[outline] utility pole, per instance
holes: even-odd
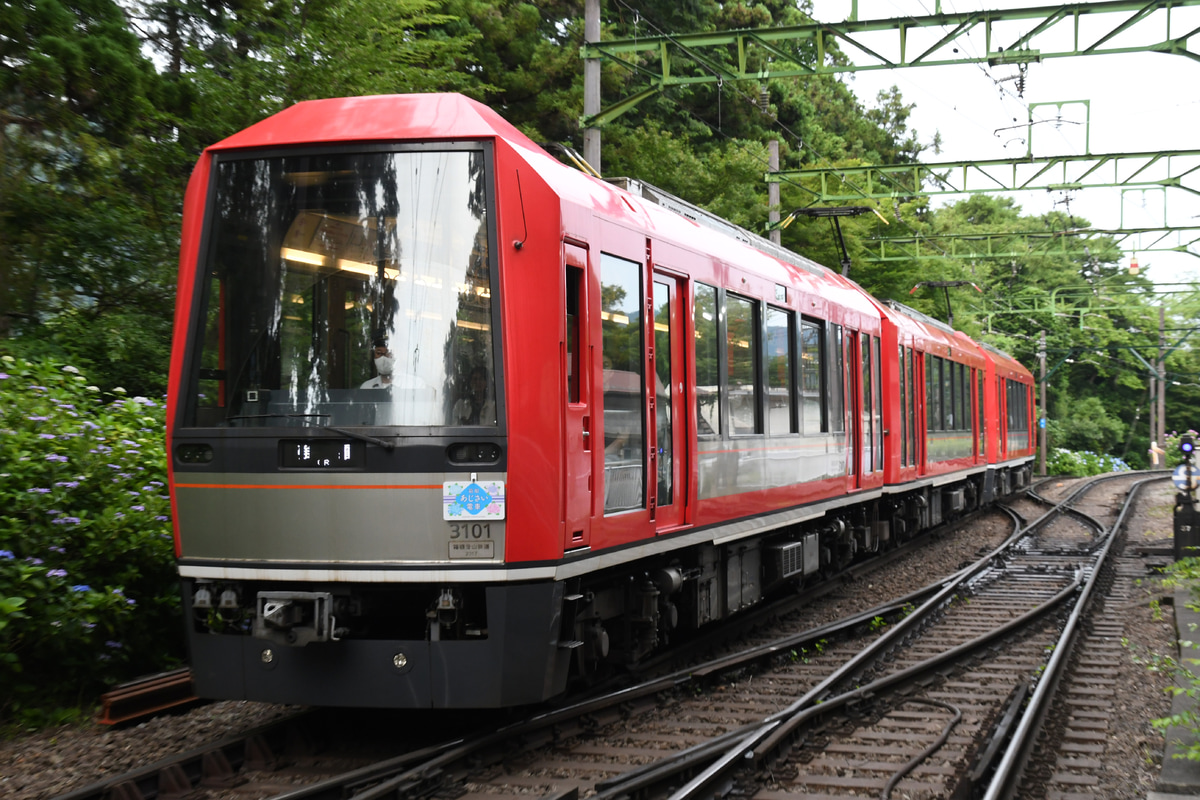
[[[1048,449],[1046,424],[1047,414],[1046,359],[1046,333],[1043,329],[1040,334],[1038,355],[1040,367],[1041,398],[1040,403],[1041,414],[1038,422],[1039,428],[1039,474],[1044,477],[1047,473],[1047,453]]]
[[[601,109],[600,80],[601,74],[601,62],[599,58],[586,58],[584,62],[584,116],[590,119],[599,113]],[[584,128],[583,155],[585,160],[598,173],[602,174],[601,161],[601,132],[599,127]],[[600,0],[585,0],[585,43],[592,44],[599,42],[601,33],[600,16]]]
[[[768,185],[769,225],[769,239],[776,245],[781,245],[781,230],[778,224],[781,218],[779,208],[781,200],[780,185],[772,180]],[[779,172],[779,142],[776,138],[768,141],[768,164],[770,173]],[[760,91],[759,100],[759,107],[764,116],[769,116],[769,90],[764,86]]]
[[[1157,361],[1158,383],[1158,440],[1159,445],[1165,447],[1166,439],[1165,408],[1165,396],[1167,383],[1166,379],[1165,364],[1165,305],[1160,305],[1160,326],[1159,357]]]

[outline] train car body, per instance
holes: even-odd
[[[1000,496],[1029,485],[1032,458],[1036,448],[1034,391],[1035,381],[1029,370],[1007,354],[985,343],[983,347],[987,365],[985,383],[987,428],[985,434],[988,461],[994,480],[994,492]]]
[[[686,631],[737,613],[771,593],[836,571],[866,553],[979,503],[978,472],[1023,467],[1019,448],[995,462],[975,444],[980,430],[1015,441],[968,408],[1002,411],[1001,397],[978,404],[971,381],[951,384],[951,407],[979,427],[946,435],[928,423],[924,377],[936,357],[976,376],[987,358],[966,339],[879,305],[848,280],[637,181],[605,182],[560,164],[488,108],[458,95],[411,95],[302,102],[204,151],[186,197],[168,411],[172,503],[192,670],[200,696],[325,705],[408,707],[494,707],[538,702],[563,692],[569,679],[638,660]],[[905,375],[911,450],[895,453],[901,404],[894,403],[904,347],[915,353]],[[1019,364],[991,357],[994,374],[1015,381]],[[969,499],[942,506],[947,492]]]

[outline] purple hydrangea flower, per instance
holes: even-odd
[[[114,649],[122,649],[123,647],[122,643],[111,640],[105,641],[105,646]]]
[[[42,433],[37,435],[38,437],[45,440],[52,440],[57,438],[56,435],[48,433]]]
[[[74,585],[70,587],[72,591],[81,593],[90,591],[91,587],[89,585],[82,584],[78,585]]]
[[[145,511],[145,506],[141,505],[134,505],[130,507],[132,508],[130,509],[141,512]]]
[[[39,566],[43,564],[43,560],[35,557],[26,557],[25,561],[35,566]]]
[[[27,490],[27,493],[34,493],[41,494],[50,493],[52,489],[46,488],[35,487]]]
[[[50,454],[45,457],[47,461],[55,462],[64,463],[68,461],[68,457],[62,455],[56,454]]]
[[[52,569],[47,572],[47,577],[66,577],[68,573],[63,569]]]
[[[37,422],[45,421],[49,421],[49,417],[47,416],[33,415],[26,418],[31,421],[39,421]]]
[[[55,486],[60,487],[69,488],[73,489],[79,486],[79,481],[61,481],[55,483]]]
[[[65,554],[67,550],[63,547],[59,546],[50,546],[48,549],[53,552],[61,554]]]
[[[16,557],[13,552],[9,550],[0,550],[0,558],[7,560],[12,560]]]

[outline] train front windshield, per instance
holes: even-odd
[[[217,157],[210,200],[209,232],[199,271],[204,276],[188,385],[185,424],[198,427],[319,426],[444,426],[497,424],[492,291],[493,267],[489,257],[488,160],[483,149],[421,148],[408,150],[257,157]]]

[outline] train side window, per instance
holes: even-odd
[[[694,313],[694,351],[696,370],[697,431],[700,436],[719,434],[721,416],[719,367],[720,363],[719,342],[719,311],[717,301],[717,291],[714,287],[698,283],[695,286]]]
[[[566,281],[566,339],[567,399],[569,403],[577,404],[580,400],[580,317],[579,308],[580,288],[583,277],[583,270],[572,266],[567,266],[565,275]]]
[[[800,374],[802,431],[807,434],[812,434],[829,431],[829,415],[824,399],[826,394],[824,384],[826,372],[822,348],[822,321],[802,317],[800,336]]]
[[[758,304],[750,299],[727,293],[726,300],[727,325],[726,334],[726,356],[728,367],[728,391],[730,414],[730,430],[733,435],[757,434],[762,432],[757,361],[760,350],[759,339]]]
[[[827,398],[823,411],[830,423],[830,431],[838,433],[845,431],[845,409],[844,394],[845,380],[843,350],[843,327],[832,323],[827,326],[826,348],[828,369],[826,374]]]
[[[224,282],[219,277],[213,277],[208,288],[210,294],[206,306],[203,347],[201,351],[198,380],[198,391],[194,399],[196,424],[201,427],[219,425],[224,418],[226,405],[225,390],[227,376],[225,370],[225,350],[222,345],[225,334],[224,320],[225,312]]]
[[[773,435],[797,433],[796,405],[792,379],[794,370],[793,363],[795,316],[793,312],[768,306],[767,311],[767,334],[768,432]]]
[[[644,508],[646,423],[645,414],[645,361],[642,269],[640,264],[602,253],[601,271],[601,341],[603,361],[603,420],[605,443],[605,492],[604,509],[606,514]]]

